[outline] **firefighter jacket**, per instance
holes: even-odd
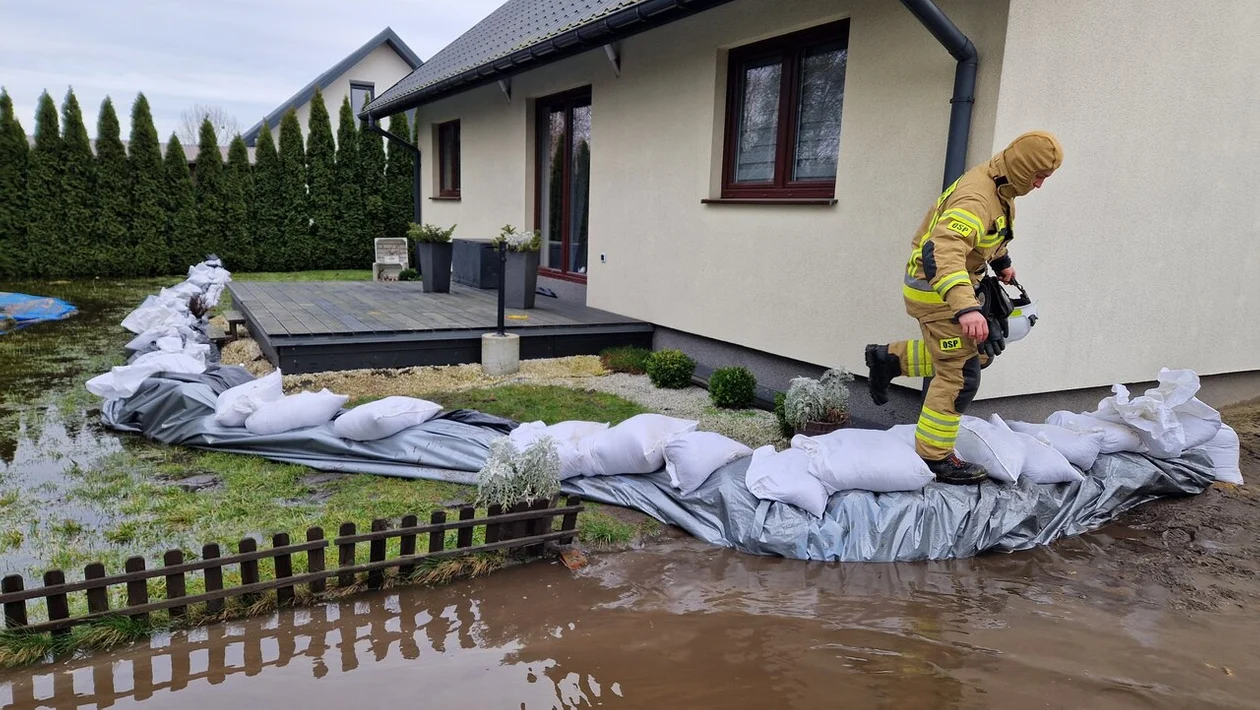
[[[984,277],[990,264],[998,273],[1011,265],[1007,247],[1013,236],[1015,198],[1031,192],[1036,172],[1056,170],[1062,164],[1063,150],[1057,139],[1048,132],[1031,132],[1016,138],[1008,147],[988,161],[969,170],[944,192],[925,216],[912,241],[912,252],[906,268],[903,290],[908,314],[924,323],[957,318],[967,312],[979,309],[974,288]]]

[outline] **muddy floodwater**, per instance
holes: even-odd
[[[833,565],[754,557],[680,539],[640,551],[594,557],[590,566],[574,573],[556,563],[538,563],[438,589],[405,589],[157,638],[149,645],[0,676],[0,700],[6,707],[337,708],[540,708],[605,707],[668,708],[980,707],[1167,708],[1255,707],[1260,699],[1260,621],[1254,613],[1174,611],[1158,599],[1158,589],[1112,588],[1108,577],[1095,573],[1098,552],[1140,532],[1119,528],[1082,537],[1073,546],[946,563]]]

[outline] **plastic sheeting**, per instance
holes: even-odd
[[[42,322],[64,319],[74,314],[77,310],[72,304],[56,298],[35,296],[17,293],[0,292],[0,335],[15,330]]]
[[[708,542],[752,553],[812,560],[849,561],[895,561],[970,557],[986,551],[1016,551],[1100,527],[1125,511],[1156,498],[1200,493],[1213,483],[1212,464],[1204,452],[1196,450],[1177,460],[1159,460],[1136,454],[1104,454],[1080,482],[1050,485],[985,483],[975,488],[932,483],[920,491],[879,494],[849,490],[832,495],[821,519],[793,506],[758,500],[743,481],[750,461],[747,457],[720,469],[692,494],[684,497],[671,486],[666,473],[575,478],[564,482],[564,491],[595,501],[637,509]],[[253,378],[241,368],[213,366],[200,375],[161,374],[148,378],[133,397],[107,401],[102,409],[105,422],[116,429],[137,432],[163,443],[259,456],[327,471],[367,473],[474,484],[493,440],[514,429],[515,423],[471,411],[451,412],[389,438],[371,442],[352,442],[332,435],[332,424],[270,436],[253,436],[244,429],[218,426],[213,417],[217,394]]]

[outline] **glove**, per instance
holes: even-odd
[[[980,353],[986,355],[990,358],[995,358],[1003,352],[1006,346],[1006,337],[1009,337],[1009,324],[1006,322],[1002,322],[990,316],[987,317],[989,328],[989,335],[988,339],[981,343],[978,348]]]

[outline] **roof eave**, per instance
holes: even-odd
[[[386,101],[378,100],[369,104],[357,116],[362,120],[377,120],[573,56],[727,3],[733,0],[647,0],[575,28],[421,88]]]

